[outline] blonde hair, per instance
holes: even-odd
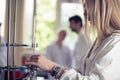
[[[87,11],[87,18],[90,18],[90,23],[93,23],[89,25],[91,26],[88,25],[89,20],[88,22],[88,20],[84,19],[86,20],[85,23],[85,25],[88,27],[85,27],[86,32],[90,31],[90,29],[92,33],[96,28],[97,36],[98,37],[108,36],[110,35],[117,30],[120,30],[120,0],[84,0],[84,7]]]

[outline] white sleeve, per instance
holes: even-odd
[[[84,76],[79,73],[73,69],[66,71],[62,76],[60,80],[105,80],[101,77],[99,77],[97,73],[92,73],[88,76]]]
[[[62,76],[60,80],[78,80],[78,78],[81,80],[82,80],[82,78],[81,74],[80,74],[73,69],[69,69],[71,70],[66,71]]]
[[[69,62],[66,63],[70,69],[71,67],[72,69],[72,57],[71,52],[69,48],[66,49],[68,50],[67,54],[68,52],[67,57],[68,55],[67,60]]]
[[[45,55],[48,59],[52,60],[53,59],[52,56],[52,50],[51,46],[48,46],[46,49],[46,54]]]
[[[109,47],[112,48],[108,53],[101,58],[95,61],[95,64],[91,69],[87,76],[82,75],[76,71],[72,69],[67,71],[62,75],[61,80],[120,80],[120,48],[119,50],[120,46],[120,41],[113,47],[114,46]],[[106,50],[107,49],[104,49],[104,53]]]
[[[7,66],[7,50],[6,46],[0,46],[0,66],[5,67],[3,66]],[[0,39],[0,43],[3,43],[4,45],[4,41],[1,37]]]

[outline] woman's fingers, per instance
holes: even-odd
[[[33,58],[35,59],[31,59],[30,61],[27,62],[38,62],[38,58]]]
[[[33,55],[31,56],[30,56],[28,61],[25,62],[25,65],[31,65],[36,66],[45,71],[50,71],[53,67],[55,64],[55,63],[47,59],[45,56],[41,55]]]
[[[39,65],[35,62],[25,62],[26,65],[30,65],[37,66]]]
[[[33,55],[29,58],[37,58],[41,55]]]
[[[30,61],[34,62],[38,62],[40,55],[33,55],[30,57]]]

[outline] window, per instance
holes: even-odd
[[[35,18],[36,22],[35,20],[36,30],[36,41],[34,42],[38,43],[37,51],[38,50],[44,50],[47,46],[47,45],[51,43],[54,38],[55,25],[56,13],[56,0],[36,0],[36,16],[35,14],[36,20]]]
[[[5,6],[6,0],[0,0],[0,23],[2,23],[0,30],[0,36],[4,37],[4,25],[5,13]]]
[[[60,23],[61,27],[65,27],[63,28],[67,29],[68,33],[68,35],[64,43],[69,46],[71,50],[73,50],[75,42],[76,42],[77,36],[76,34],[72,32],[69,28],[69,24],[68,21],[69,17],[73,16],[77,14],[77,15],[81,16],[81,17],[83,20],[84,21],[83,9],[83,5],[79,3],[62,3],[61,6],[61,18]]]

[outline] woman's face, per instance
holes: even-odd
[[[85,2],[84,5],[84,13],[85,19],[86,17],[89,22],[90,20],[90,18],[88,6]]]
[[[94,9],[93,10],[89,10],[92,9],[91,7],[93,7],[93,5],[89,6],[90,4],[87,3],[84,3],[84,15],[86,19],[92,24],[95,25],[94,16],[93,14],[94,12],[91,12],[91,11],[94,11]],[[91,13],[92,13],[92,14]],[[91,14],[91,15],[90,15]]]
[[[66,36],[66,32],[64,31],[60,31],[62,32],[58,33],[58,37],[59,41],[63,41],[64,40]]]

